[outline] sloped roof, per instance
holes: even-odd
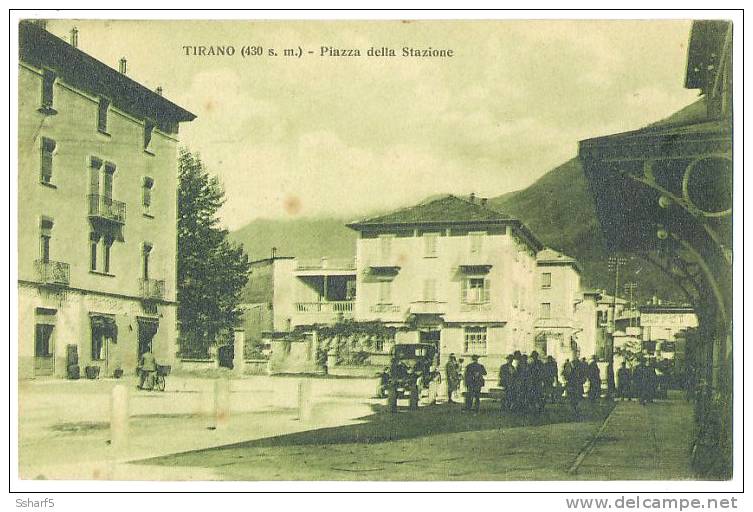
[[[451,195],[447,195],[436,199],[410,207],[397,210],[390,213],[347,224],[351,227],[405,224],[413,225],[427,223],[458,223],[508,221],[515,220],[510,217],[478,202],[473,202]]]
[[[539,252],[536,255],[537,263],[544,264],[561,264],[572,265],[578,272],[582,272],[580,266],[577,260],[571,257],[550,248],[546,248]]]
[[[36,67],[49,67],[66,82],[90,93],[107,97],[117,106],[134,115],[151,118],[157,121],[167,119],[178,122],[191,121],[197,117],[193,114],[120,72],[115,70],[35,24],[28,21],[21,21],[19,25],[19,59]]]

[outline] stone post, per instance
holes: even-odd
[[[230,402],[230,380],[225,377],[220,377],[214,381],[214,418],[215,428],[219,429],[226,428],[229,422],[231,405]]]
[[[312,400],[312,396],[311,381],[308,379],[301,379],[298,383],[298,395],[299,421],[304,422],[310,421],[313,407]]]
[[[245,347],[245,331],[237,327],[234,331],[234,348],[233,373],[237,376],[243,375],[245,367],[244,349]]]

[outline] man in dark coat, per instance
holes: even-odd
[[[599,367],[598,366],[595,354],[592,358],[591,362],[588,366],[588,374],[589,390],[588,395],[590,400],[593,401],[599,398],[601,393],[601,387],[602,381]]]
[[[617,392],[620,399],[624,401],[626,399],[631,400],[630,390],[631,388],[631,374],[629,370],[625,361],[623,361],[619,370],[617,374]]]
[[[641,359],[633,374],[633,380],[638,396],[639,401],[642,406],[653,400],[653,389],[655,378],[655,371],[652,366],[647,365],[644,359]]]
[[[514,358],[512,354],[511,354],[506,357],[506,363],[502,364],[499,371],[499,380],[498,384],[503,391],[504,395],[502,402],[502,410],[512,410],[513,402],[512,391],[515,368],[512,363]]]
[[[544,364],[544,383],[546,391],[552,403],[555,403],[558,396],[558,370],[557,363],[550,354]]]
[[[487,373],[485,367],[478,362],[479,356],[473,354],[471,363],[466,367],[465,372],[464,379],[466,387],[465,406],[465,410],[469,411],[473,409],[477,413],[480,408],[480,399],[481,391],[485,383],[484,377]]]
[[[460,372],[459,365],[455,357],[454,353],[451,353],[446,364],[445,368],[447,387],[448,399],[448,403],[453,403],[453,395],[458,389],[460,381]]]
[[[537,351],[531,352],[531,360],[529,364],[528,400],[529,406],[534,412],[539,413],[543,412],[544,406],[544,389],[545,373],[544,364],[540,359]]]

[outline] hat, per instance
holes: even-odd
[[[479,360],[479,356],[477,355],[472,355],[471,358],[474,362],[475,361]]]
[[[514,356],[512,354],[508,354],[506,357],[507,360],[509,361],[514,359]]]

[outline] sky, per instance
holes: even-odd
[[[180,127],[181,144],[200,155],[210,171],[223,181],[227,200],[221,212],[222,223],[235,230],[255,219],[330,216],[353,219],[373,212],[407,206],[439,193],[469,194],[489,197],[524,188],[553,168],[577,155],[578,140],[635,129],[667,116],[696,100],[698,92],[682,88],[690,21],[336,21],[142,21],[60,20],[49,23],[48,30],[67,40],[71,27],[79,28],[79,48],[116,69],[121,56],[128,59],[128,75],[151,89],[161,86],[166,97],[197,115],[197,119]],[[450,58],[400,57],[402,47],[452,49]],[[199,56],[185,46],[234,46],[234,56]],[[361,50],[362,57],[321,57],[321,46]],[[367,57],[365,52],[371,47],[395,49],[397,57]],[[263,56],[241,56],[241,47],[262,46]],[[283,57],[283,48],[300,49],[303,57]],[[271,48],[280,55],[267,56]]]

